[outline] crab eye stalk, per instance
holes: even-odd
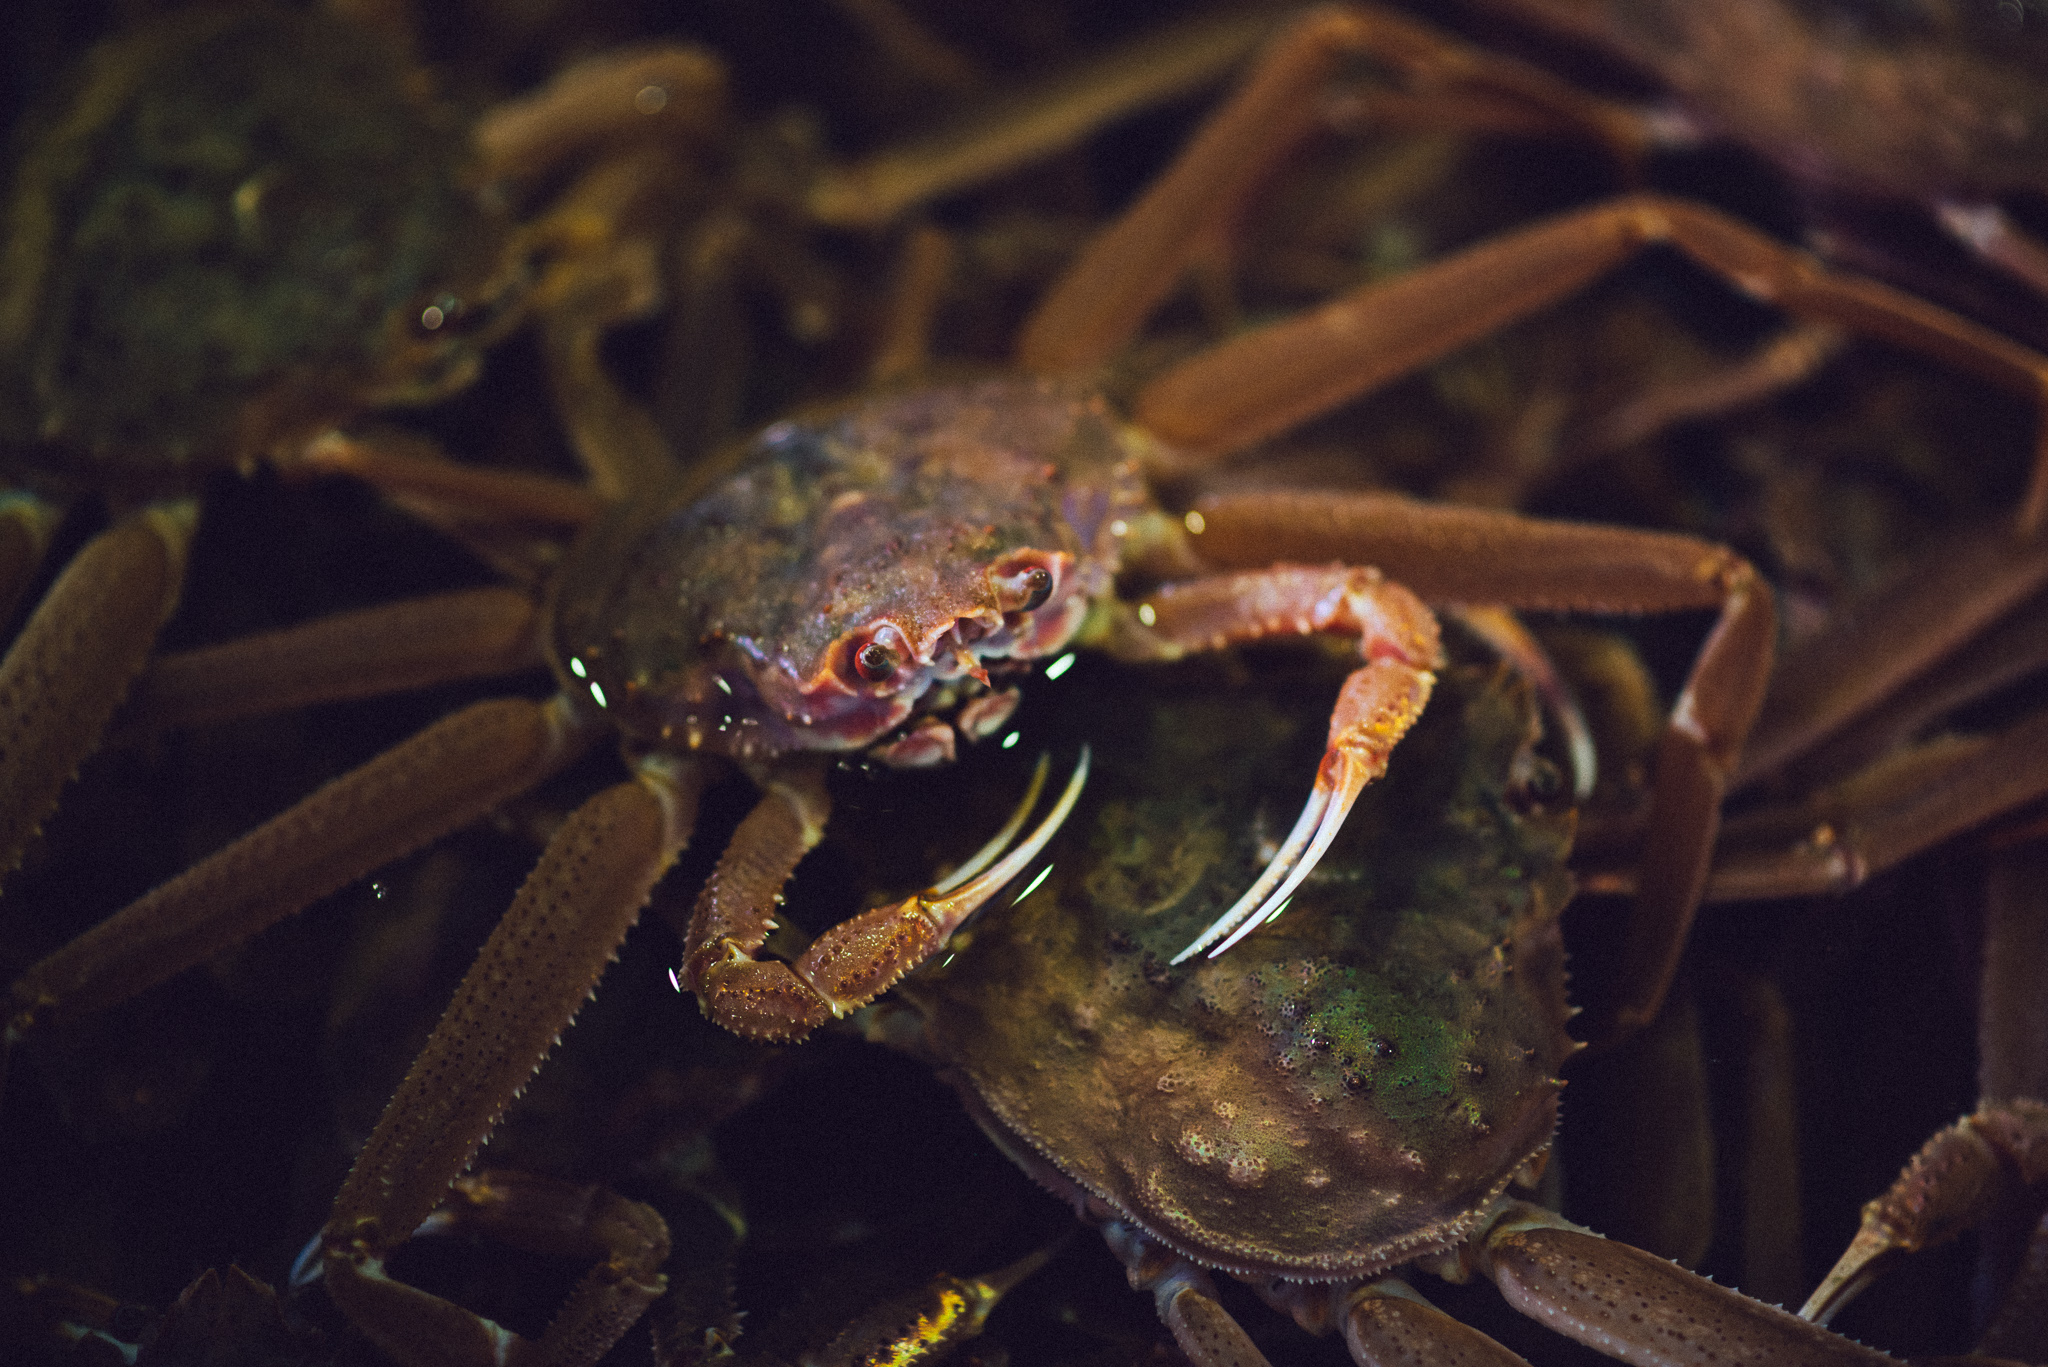
[[[880,683],[893,675],[900,664],[898,653],[879,640],[871,640],[866,644],[860,647],[854,652],[854,663],[856,671],[863,680],[870,683]]]
[[[1051,596],[1054,585],[1053,574],[1047,569],[1039,565],[1030,569],[1023,577],[1023,586],[1026,591],[1026,599],[1021,610],[1027,612],[1034,611],[1043,605]]]

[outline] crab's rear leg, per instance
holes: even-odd
[[[1041,852],[1071,811],[1087,778],[1090,757],[1084,748],[1073,775],[1050,812],[1030,834],[1010,848],[1036,801],[1045,773],[1044,763],[1009,823],[953,876],[903,901],[870,909],[825,931],[793,963],[754,957],[774,928],[773,911],[798,860],[820,839],[830,804],[817,765],[791,766],[771,779],[763,799],[741,824],[699,897],[687,931],[678,987],[695,992],[707,1016],[745,1038],[768,1041],[800,1040],[819,1025],[868,1003],[942,948],[955,929],[1013,879]]]
[[[1773,657],[1776,615],[1770,590],[1745,560],[1722,547],[1684,536],[1594,525],[1541,521],[1501,512],[1427,504],[1392,496],[1267,494],[1209,498],[1199,505],[1205,530],[1194,542],[1201,558],[1224,567],[1337,556],[1373,563],[1430,602],[1495,603],[1527,609],[1631,613],[1718,609],[1719,620],[1703,644],[1660,742],[1636,908],[1625,953],[1629,973],[1616,1027],[1629,1030],[1651,1019],[1666,992],[1704,886],[1727,778],[1756,714]]]
[[[2048,1104],[2028,1097],[1987,1103],[1930,1139],[1888,1191],[1865,1206],[1858,1235],[1800,1312],[1822,1324],[1866,1286],[1883,1266],[1902,1254],[1938,1245],[1986,1219],[2007,1198],[2008,1186],[2048,1184]]]
[[[430,1038],[387,1106],[341,1189],[321,1238],[321,1263],[329,1293],[364,1334],[398,1361],[418,1367],[476,1367],[507,1362],[579,1367],[595,1362],[661,1292],[668,1236],[657,1214],[631,1202],[617,1202],[576,1219],[512,1222],[522,1237],[559,1251],[602,1255],[537,1342],[528,1342],[465,1309],[388,1278],[383,1259],[428,1219],[593,989],[657,881],[685,842],[693,822],[700,778],[694,765],[668,769],[648,763],[636,778],[596,794],[566,819],[464,978]]]

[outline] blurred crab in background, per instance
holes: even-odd
[[[606,187],[585,176],[524,228],[506,210],[509,196],[596,150],[631,161],[630,134],[674,139],[717,100],[717,67],[685,48],[638,54],[524,107],[503,107],[472,128],[432,91],[400,11],[362,19],[319,7],[256,5],[177,8],[93,47],[24,120],[8,193],[5,293],[0,299],[0,432],[7,470],[29,491],[9,501],[9,604],[30,584],[56,512],[104,499],[115,525],[79,546],[0,666],[0,709],[9,738],[0,783],[0,862],[11,869],[142,666],[179,596],[201,486],[212,471],[299,466],[334,424],[378,408],[432,403],[474,381],[484,349],[533,307],[573,331],[616,243],[586,226],[596,216],[624,237],[633,201],[595,202]],[[572,519],[581,502],[529,487],[526,516]],[[672,117],[633,108],[631,91],[674,90]],[[495,669],[525,657],[516,633],[499,641]],[[479,610],[467,596],[449,603],[456,624]]]
[[[1276,928],[1276,933],[1286,933],[1286,924],[1283,920]]]

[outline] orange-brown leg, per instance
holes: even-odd
[[[1238,63],[1273,26],[1269,15],[1225,9],[1165,28],[1086,61],[1044,85],[928,136],[872,154],[851,165],[827,170],[811,186],[805,201],[812,219],[827,226],[874,229],[896,221],[910,210],[1075,144],[1095,128],[1208,83]]]
[[[1117,632],[1108,643],[1114,652],[1128,659],[1171,659],[1240,642],[1322,631],[1356,636],[1367,662],[1347,678],[1332,713],[1326,750],[1302,815],[1274,858],[1243,896],[1173,960],[1177,964],[1213,945],[1213,958],[1280,910],[1328,849],[1363,788],[1383,774],[1393,749],[1425,707],[1442,657],[1436,619],[1413,594],[1369,568],[1279,566],[1263,570],[1215,576],[1162,586],[1135,608],[1136,625]]]
[[[1729,1363],[1798,1363],[1813,1367],[1877,1367],[1897,1360],[1694,1274],[1662,1258],[1585,1231],[1538,1207],[1513,1201],[1476,1251],[1479,1268],[1496,1283],[1512,1306],[1552,1330],[1619,1360],[1658,1367],[1716,1367]]]
[[[531,94],[495,107],[477,120],[472,136],[488,177],[531,183],[559,170],[590,148],[628,136],[660,141],[699,136],[717,127],[724,115],[725,75],[719,60],[698,47],[669,45],[620,49],[572,65]]]
[[[308,442],[300,454],[284,464],[287,473],[340,474],[361,480],[389,496],[418,501],[466,521],[490,521],[574,531],[594,520],[602,505],[597,497],[579,483],[531,472],[488,469],[451,460],[411,433],[401,440],[384,433],[370,438],[329,431]]]
[[[1803,1307],[1800,1315],[1822,1324],[1865,1287],[1888,1263],[1903,1254],[1940,1244],[1986,1219],[2009,1195],[2014,1183],[2033,1187],[2048,1182],[2048,1103],[2028,1097],[1986,1102],[1976,1112],[1935,1135],[1911,1161],[1890,1190],[1865,1206],[1859,1231],[1844,1254]]]
[[[1404,16],[1369,6],[1324,6],[1308,11],[1273,38],[1237,91],[1205,122],[1176,160],[1120,218],[1094,240],[1037,308],[1020,336],[1016,354],[1024,368],[1047,374],[1099,365],[1129,340],[1214,235],[1232,223],[1257,185],[1326,118],[1321,96],[1342,60],[1356,55],[1377,60],[1424,95],[1441,94],[1454,106],[1475,99],[1492,103],[1491,123],[1533,129],[1592,128],[1625,145],[1639,140],[1625,115],[1532,67],[1484,53]]]
[[[685,955],[677,986],[695,993],[707,1015],[745,1039],[793,1042],[833,1018],[866,1004],[943,947],[954,930],[1022,871],[1053,837],[1077,800],[1089,767],[1085,749],[1072,778],[1048,815],[1031,833],[1011,847],[1036,801],[1047,768],[1044,763],[1012,818],[999,833],[949,878],[900,902],[873,908],[826,930],[793,962],[754,958],[775,926],[772,917],[783,886],[803,854],[820,838],[829,806],[817,765],[794,767],[770,778],[764,798],[742,823],[701,894],[684,937]]]
[[[6,1050],[38,1023],[106,1008],[218,954],[361,875],[458,828],[549,775],[581,753],[591,736],[564,705],[500,699],[475,705],[442,721],[325,787],[138,900],[27,970],[10,988],[1,1064]]]
[[[1773,681],[1736,779],[1737,787],[1771,777],[1849,724],[1864,718],[1908,689],[1941,688],[1934,666],[1965,651],[1977,656],[1976,639],[2048,586],[2048,540],[2018,538],[2002,525],[1973,530],[1916,558],[1888,583],[1860,597],[1837,614],[1823,630],[1787,652]]]
[[[609,1229],[571,1231],[602,1261],[581,1279],[540,1340],[530,1343],[458,1306],[388,1278],[384,1258],[430,1217],[592,990],[657,882],[688,838],[700,783],[696,766],[661,770],[649,765],[636,780],[614,786],[585,802],[562,825],[474,963],[356,1160],[322,1235],[322,1271],[331,1296],[373,1343],[409,1367],[478,1367],[505,1362],[571,1367],[593,1364],[661,1292],[668,1237],[657,1215],[622,1202],[599,1215]]]
[[[160,627],[176,606],[183,581],[186,549],[198,514],[195,502],[184,500],[144,508],[88,542],[61,573],[0,663],[0,875],[12,872],[37,829],[55,807],[61,789],[96,746],[107,723],[148,658]]]
[[[1139,424],[1168,443],[1196,454],[1236,451],[1330,409],[1574,293],[1655,242],[1669,245],[1763,303],[1917,351],[2037,401],[2048,398],[2048,358],[1914,296],[1832,269],[1711,208],[1658,196],[1635,195],[1552,218],[1327,303],[1294,318],[1239,336],[1177,366],[1148,385],[1134,405]],[[2018,525],[2029,534],[2048,516],[2048,433],[2043,433]]]
[[[1629,996],[1620,1009],[1615,1028],[1630,1030],[1650,1019],[1666,991],[1703,888],[1729,772],[1756,714],[1773,655],[1776,615],[1769,587],[1734,552],[1691,537],[1602,526],[1539,521],[1505,513],[1427,504],[1392,496],[1267,494],[1213,497],[1199,503],[1204,529],[1192,542],[1203,560],[1225,567],[1334,558],[1373,564],[1429,602],[1497,603],[1527,609],[1634,613],[1708,609],[1721,614],[1699,654],[1660,740],[1641,882],[1625,953]]]
[[[1866,713],[1854,718],[1788,765],[1789,774],[1772,775],[1775,790],[1794,790],[1805,785],[1808,774],[1823,782],[1856,771],[1930,733],[1936,724],[1962,707],[2048,671],[2048,596],[2037,596],[1959,649],[1957,655],[1904,684],[1894,695]],[[1759,727],[1773,716],[1772,700],[1768,693]],[[1751,769],[1746,763],[1738,775],[1738,788]]]
[[[1992,736],[1942,737],[1890,755],[1844,781],[1791,806],[1748,811],[1727,823],[1707,887],[1706,900],[1719,902],[1840,893],[1922,851],[2048,794],[2048,714],[2039,714]]]
[[[120,733],[128,736],[271,714],[321,703],[378,696],[459,680],[496,676],[539,667],[544,661],[539,634],[540,607],[528,594],[510,588],[488,587],[427,596],[334,615],[292,627],[157,657],[143,673],[118,719]]]

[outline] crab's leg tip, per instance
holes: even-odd
[[[1050,753],[1041,753],[1026,792],[1001,829],[963,863],[930,890],[931,894],[943,895],[971,879],[1002,855],[1015,839],[1037,803],[1050,768]]]
[[[1201,953],[1226,935],[1231,937],[1223,946],[1211,952],[1211,958],[1227,949],[1251,925],[1257,925],[1258,909],[1267,904],[1268,892],[1281,882],[1310,841],[1321,821],[1329,798],[1329,791],[1319,782],[1313,789],[1298,819],[1274,857],[1246,892],[1170,962],[1170,966],[1177,966]]]

